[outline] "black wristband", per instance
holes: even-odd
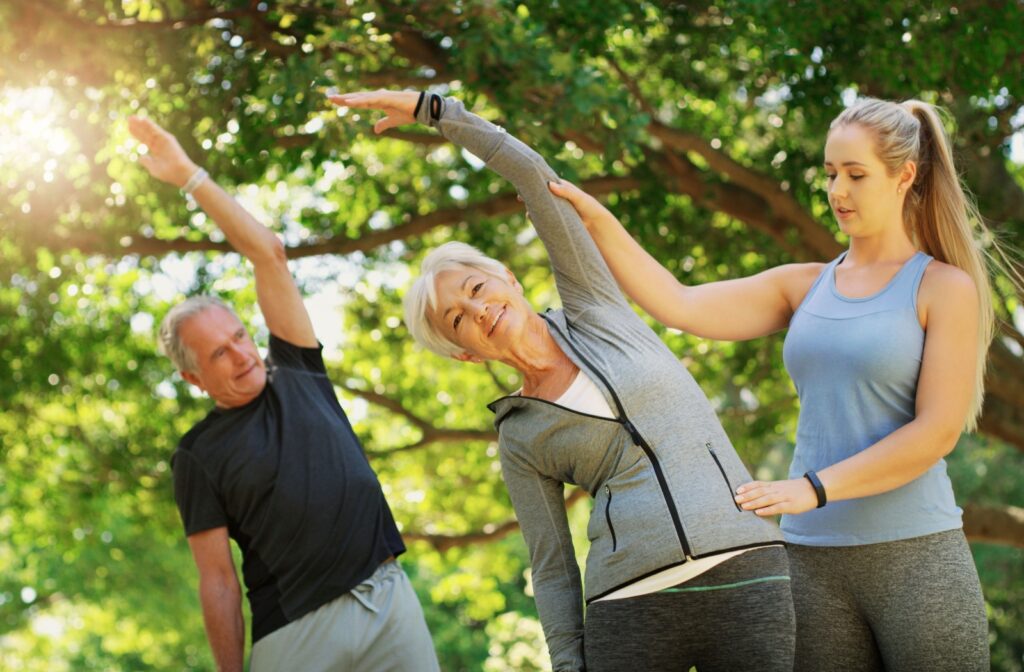
[[[432,121],[436,122],[440,120],[442,112],[443,100],[441,96],[437,94],[431,94],[429,106],[429,112]]]
[[[420,93],[414,112],[414,117],[418,119],[420,109],[426,94],[426,92],[424,91]]]
[[[804,476],[811,484],[815,491],[818,503],[816,508],[821,508],[825,506],[827,502],[827,497],[824,487],[816,473],[812,469],[804,474]]]

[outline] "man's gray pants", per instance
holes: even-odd
[[[440,669],[420,604],[408,578],[396,560],[381,565],[372,576],[349,592],[262,638],[253,646],[250,672],[302,671],[307,672],[434,672]]]

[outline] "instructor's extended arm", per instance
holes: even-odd
[[[570,183],[563,181],[549,185],[551,191],[573,205],[623,291],[653,317],[665,325],[705,338],[720,340],[744,340],[763,336],[785,328],[809,287],[820,272],[821,264],[790,264],[769,269],[753,276],[690,286],[684,285],[632,238],[615,216],[593,197]]]
[[[317,342],[309,317],[296,284],[287,266],[287,259],[283,245],[276,235],[260,223],[233,198],[221,189],[210,177],[201,182],[192,194],[196,201],[224,233],[229,243],[253,264],[259,305],[271,333],[295,345],[302,347],[315,347]],[[140,157],[140,163],[156,178],[180,188],[200,169],[190,159],[173,136],[151,120],[133,117],[129,121],[129,129],[133,136],[148,147],[149,152]]]

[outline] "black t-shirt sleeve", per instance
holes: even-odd
[[[191,452],[186,450],[177,450],[172,459],[172,463],[175,498],[187,536],[206,530],[227,526],[229,521],[218,496],[205,471]]]
[[[269,354],[268,359],[272,365],[282,367],[326,374],[326,370],[322,356],[322,343],[314,348],[308,348],[297,346],[271,334],[269,341]]]

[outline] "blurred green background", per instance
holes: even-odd
[[[130,114],[148,115],[175,132],[191,155],[285,239],[345,407],[365,444],[411,548],[403,560],[420,594],[444,670],[546,670],[525,552],[499,472],[488,401],[519,385],[513,370],[448,362],[413,347],[401,321],[399,298],[424,250],[454,237],[508,262],[538,308],[558,304],[545,256],[508,185],[422,126],[373,137],[366,115],[340,113],[323,103],[325,88],[427,87],[455,95],[539,149],[562,174],[602,197],[643,244],[689,284],[749,274],[783,262],[830,259],[843,249],[823,193],[822,147],[827,124],[855,95],[926,99],[949,108],[964,176],[1004,245],[1019,253],[1024,225],[1024,3],[657,2],[556,0],[545,2],[254,2],[247,0],[6,0],[0,4],[0,624],[0,670],[212,670],[196,593],[196,575],[172,498],[169,459],[178,438],[209,408],[154,352],[155,325],[172,304],[195,291],[215,292],[235,304],[265,345],[248,269],[199,210],[140,169],[124,120]],[[1024,335],[1019,298],[1000,280],[996,300],[1004,327],[994,346],[980,433],[962,440],[949,465],[986,592],[994,670],[1024,670]],[[781,360],[782,335],[745,343],[715,343],[660,329],[709,395],[750,468],[761,477],[782,475],[791,454],[797,404]],[[587,497],[569,494],[580,558],[585,556]]]

